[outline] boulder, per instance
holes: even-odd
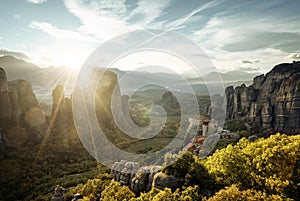
[[[165,188],[169,188],[173,191],[175,191],[179,186],[180,178],[174,177],[176,176],[168,175],[167,175],[161,172],[155,174],[153,180],[152,187],[159,188],[157,189],[164,190]]]
[[[64,191],[63,187],[62,187],[58,185],[57,185],[54,191],[53,198],[52,196],[52,201],[64,201]]]

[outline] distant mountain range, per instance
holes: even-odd
[[[76,77],[76,75],[71,73],[67,68],[61,67],[55,67],[41,68],[38,66],[29,62],[23,61],[25,60],[18,59],[12,56],[2,56],[0,59],[0,67],[4,68],[7,73],[8,80],[12,80],[21,79],[28,80],[32,85],[32,87],[38,99],[43,101],[48,102],[49,96],[51,102],[51,91],[58,85],[64,85],[67,92],[71,92],[73,89]]]
[[[262,74],[260,73],[249,73],[244,71],[236,70],[235,71],[231,71],[224,73],[212,72],[205,75],[203,77],[200,81],[199,78],[189,78],[189,82],[193,84],[195,83],[199,83],[199,81],[204,82],[209,82],[214,81],[215,78],[218,77],[223,81],[226,86],[229,84],[227,83],[238,83],[246,81],[252,81],[252,79],[256,76]]]
[[[153,73],[142,71],[121,71],[117,69],[109,69],[118,75],[122,95],[127,95],[138,86],[144,86],[139,91],[145,91],[147,88],[147,93],[157,92],[157,88],[154,86],[160,85],[169,88],[174,88],[179,91],[184,91],[186,90],[185,86],[187,85],[192,87],[196,94],[204,95],[208,94],[207,85],[206,87],[207,82],[213,82],[218,75],[222,81],[223,79],[224,87],[232,85],[237,86],[245,83],[246,85],[251,83],[253,78],[258,74],[243,72],[245,71],[234,71],[223,73],[212,72],[206,75],[202,78],[184,78],[180,75],[164,73]],[[74,86],[77,76],[76,74],[70,72],[67,68],[59,67],[40,68],[39,66],[11,56],[2,56],[0,59],[0,66],[4,68],[7,72],[8,80],[22,79],[30,81],[38,99],[43,99],[43,96],[47,96],[51,95],[51,92],[58,84],[65,85],[66,91],[71,92]],[[148,88],[144,85],[149,85]]]

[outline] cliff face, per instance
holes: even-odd
[[[300,62],[295,62],[290,64],[281,64],[274,67],[269,73],[255,77],[251,86],[247,87],[244,85],[239,86],[234,89],[233,87],[227,87],[225,92],[227,104],[227,119],[235,119],[242,118],[250,125],[252,129],[259,130],[268,130],[289,132],[295,131],[300,129]]]
[[[0,115],[0,119],[10,122],[14,124],[17,124],[25,118],[27,112],[31,110],[32,108],[37,107],[38,103],[32,89],[30,82],[23,80],[7,81],[6,73],[3,68],[0,67],[0,111],[1,111]]]

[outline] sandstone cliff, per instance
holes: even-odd
[[[247,87],[244,84],[235,88],[235,89],[231,86],[226,88],[225,95],[226,93],[227,111],[227,119],[242,119],[249,124],[252,131],[271,131],[294,132],[300,129],[300,61],[288,64],[286,63],[275,66],[270,72],[265,75],[256,76],[253,80],[253,84]]]
[[[8,123],[17,124],[24,120],[29,111],[34,108],[37,107],[38,103],[36,98],[33,92],[30,82],[23,80],[7,81],[6,73],[3,68],[0,67],[0,112],[1,110],[0,116],[0,120]]]

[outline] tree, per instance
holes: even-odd
[[[278,195],[267,195],[267,194],[260,191],[256,191],[251,189],[241,191],[234,185],[231,186],[221,190],[218,192],[212,197],[206,200],[207,201],[243,201],[247,200],[260,201],[272,201],[274,200],[279,201],[283,201],[283,198]]]
[[[198,194],[198,190],[199,190],[198,186],[191,186],[184,188],[181,192],[178,188],[175,192],[172,193],[171,189],[167,188],[166,188],[163,190],[161,190],[154,188],[150,191],[146,193],[142,193],[140,197],[131,199],[130,201],[172,201],[176,200],[181,201],[192,201],[201,200],[201,196]]]
[[[168,175],[173,175],[173,176],[181,178],[181,186],[185,186],[185,187],[197,185],[200,189],[200,190],[204,190],[210,188],[214,181],[213,177],[209,174],[207,169],[204,166],[199,159],[200,158],[196,156],[190,152],[184,152],[186,153],[181,153],[178,155],[175,154],[171,155],[166,155],[165,158],[164,168],[163,168],[162,172],[167,174]],[[175,162],[171,162],[175,160]],[[172,164],[170,165],[167,164]]]
[[[224,186],[235,184],[244,189],[253,189],[262,191],[268,194],[283,194],[285,189],[291,182],[292,176],[294,171],[297,158],[297,154],[299,151],[300,135],[290,136],[282,135],[278,133],[266,139],[260,139],[254,142],[250,142],[244,138],[239,141],[235,146],[230,145],[224,149],[218,150],[211,156],[207,158],[205,165],[209,172],[215,176],[218,183]]]
[[[135,197],[135,194],[126,186],[120,186],[122,185],[118,182],[112,181],[111,182],[104,190],[101,194],[101,201],[127,201]]]

